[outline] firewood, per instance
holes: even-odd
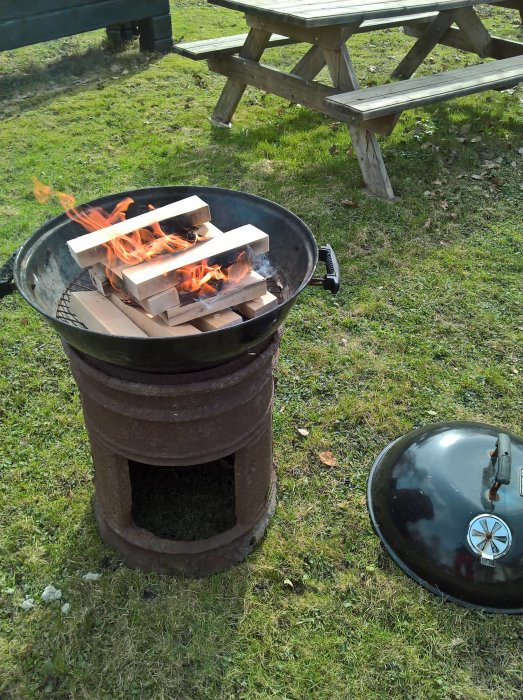
[[[215,313],[265,294],[267,290],[266,281],[261,275],[251,271],[243,279],[236,283],[226,283],[216,296],[201,299],[167,310],[162,316],[170,326],[191,321],[199,317]]]
[[[198,225],[210,221],[210,211],[208,205],[195,195],[117,223],[105,228],[69,240],[67,244],[74,259],[82,267],[87,267],[105,259],[107,254],[106,244],[115,239],[124,236],[151,225],[169,219],[176,222],[178,226],[185,228]]]
[[[141,301],[136,300],[127,291],[126,293],[134,301],[145,309],[149,314],[154,316],[158,315],[168,309],[179,305],[179,296],[175,287],[171,287],[166,290]],[[113,284],[111,284],[105,275],[100,270],[106,269],[102,263],[98,263],[88,271],[92,280],[97,289],[106,296],[115,291],[116,287],[120,288],[123,286],[122,281],[122,274],[123,267],[118,270],[117,265],[112,265],[109,269],[109,274],[114,273]],[[100,288],[100,279],[105,279],[107,283]]]
[[[235,309],[242,315],[250,319],[257,317],[266,312],[277,308],[278,304],[278,300],[276,296],[269,292],[257,298],[239,305],[235,305]]]
[[[109,300],[128,318],[141,329],[150,337],[176,337],[186,335],[193,335],[202,332],[193,325],[188,323],[172,327],[166,324],[163,320],[148,313],[143,309],[125,301],[125,295],[120,292],[114,292],[109,296]]]
[[[217,330],[230,327],[241,324],[243,321],[242,317],[238,314],[229,309],[223,311],[200,317],[194,320],[193,324],[203,332]],[[175,326],[172,328],[178,328],[181,326]]]
[[[111,293],[112,287],[110,283],[105,274],[101,273],[97,270],[92,267],[89,271],[89,275],[92,283],[95,287],[99,293],[100,293],[104,296],[108,296]]]
[[[140,301],[136,300],[138,304],[144,308],[149,313],[154,316],[158,315],[170,308],[173,308],[180,305],[179,295],[177,290],[174,286]]]
[[[131,321],[124,313],[114,306],[109,299],[103,296],[97,291],[84,291],[80,292],[72,292],[70,296],[70,310],[90,331],[122,336],[147,337],[146,333]]]
[[[112,257],[111,260],[106,259],[94,265],[94,269],[103,275],[107,275],[107,270],[120,279],[122,279],[122,273],[124,269],[129,268],[135,265],[140,264],[141,260],[139,259],[134,263],[122,260],[116,257]],[[201,240],[193,245],[199,245],[200,242],[203,242],[224,233],[210,222],[208,222],[194,228],[190,231]],[[155,244],[156,246],[158,241],[149,243],[142,247],[136,250],[137,255],[146,258]]]
[[[251,224],[247,224],[180,252],[169,255],[162,255],[153,260],[139,264],[123,271],[123,283],[126,289],[137,299],[143,299],[164,290],[180,281],[180,277],[177,271],[184,267],[228,253],[238,253],[250,248],[254,254],[267,252],[269,248],[269,236]]]

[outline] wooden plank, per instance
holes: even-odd
[[[391,77],[398,78],[410,78],[439,42],[453,22],[453,13],[440,13],[435,16],[429,24],[425,26],[422,34],[418,40],[401,61],[393,72]]]
[[[492,36],[489,56],[490,58],[501,59],[513,57],[523,54],[523,43],[516,41]],[[476,53],[475,49],[466,36],[460,29],[450,28],[440,40],[440,44],[461,50]],[[405,35],[416,37],[420,36],[421,29],[417,26],[412,25],[405,28]]]
[[[215,54],[232,55],[240,51],[244,44],[248,33],[234,35],[173,44],[172,51],[193,60],[201,60],[206,59]],[[374,19],[363,22],[356,31],[356,33],[374,31],[410,24],[423,23],[434,17],[437,13],[420,13],[398,17],[392,17],[384,19]],[[276,33],[273,33],[267,44],[267,48],[282,46],[299,43],[299,39]]]
[[[429,76],[337,95],[326,99],[329,103],[364,120],[372,119],[419,106],[483,91],[515,85],[523,80],[523,56],[515,57],[436,74]]]
[[[90,330],[96,332],[129,337],[147,337],[145,332],[141,329],[111,303],[109,299],[103,296],[97,291],[84,291],[80,292],[71,292],[70,297],[70,311]]]
[[[267,291],[264,295],[239,305],[235,306],[235,309],[243,316],[249,319],[258,317],[259,316],[278,307],[278,300],[276,296]]]
[[[203,60],[216,53],[224,55],[236,54],[243,46],[248,35],[248,33],[235,35],[175,44],[172,48],[173,52],[195,60]],[[268,41],[267,47],[271,47],[282,46],[296,43],[297,39],[292,39],[286,36],[273,34]]]
[[[87,267],[105,259],[107,255],[106,244],[113,240],[159,222],[167,220],[175,221],[180,227],[189,227],[210,221],[210,213],[208,205],[195,195],[117,223],[110,226],[78,237],[68,241],[67,244],[74,259],[82,267]]]
[[[176,325],[193,320],[201,316],[219,312],[265,294],[267,290],[266,280],[260,275],[252,271],[237,283],[226,283],[217,295],[189,303],[167,311],[163,316],[169,325]]]
[[[387,200],[394,200],[395,196],[375,133],[357,124],[349,125],[349,131],[360,169],[368,194]],[[351,90],[357,93],[361,92],[357,78],[345,45],[339,50],[328,50],[324,47],[323,51],[334,86],[340,89]]]
[[[366,2],[362,0],[326,0],[283,2],[279,0],[209,0],[210,3],[271,19],[275,19],[295,26],[312,27],[365,21],[371,19],[381,20],[390,17],[456,9],[467,5],[472,6],[480,4],[485,0],[401,0],[370,0]],[[497,4],[488,0],[486,4]]]
[[[483,58],[489,55],[491,47],[491,37],[476,13],[471,7],[464,7],[453,13],[455,22],[467,37],[478,55]]]
[[[91,268],[89,271],[89,275],[92,283],[98,292],[104,296],[108,296],[112,290],[112,286],[104,273],[100,273],[97,269]]]
[[[238,325],[242,323],[243,321],[242,317],[238,314],[229,309],[200,317],[194,320],[193,323],[200,331],[205,332],[213,331]],[[173,326],[176,328],[180,326]]]
[[[267,252],[269,248],[269,236],[253,225],[248,224],[227,232],[208,241],[203,242],[193,247],[175,254],[161,256],[149,262],[145,262],[123,271],[123,279],[125,287],[135,299],[144,299],[180,282],[180,276],[177,270],[227,253],[238,253],[249,248],[255,254]]]
[[[106,268],[121,280],[123,275],[123,270],[135,266],[118,258],[114,258],[110,260],[106,259],[100,263],[98,263],[93,267],[102,274],[107,275]],[[205,240],[209,240],[214,237],[223,233],[222,231],[210,222],[192,228],[191,232],[199,238],[204,239],[192,245],[197,245]],[[146,258],[151,255],[153,248],[158,246],[158,241],[163,240],[160,238],[140,248],[136,251],[138,257]],[[140,264],[140,259],[134,265]]]
[[[149,337],[176,337],[184,335],[190,335],[199,334],[201,331],[193,325],[188,323],[175,326],[168,326],[162,318],[155,317],[138,307],[126,302],[126,298],[124,294],[120,292],[115,292],[109,296],[110,302],[122,313]]]
[[[213,112],[209,119],[213,125],[227,128],[231,126],[231,120],[244,92],[246,88],[246,84],[235,77],[229,79],[224,87]],[[240,51],[240,57],[258,61],[261,57],[270,39],[272,33],[261,30],[251,28],[243,46]]]
[[[170,308],[177,307],[180,303],[178,292],[175,287],[170,287],[170,288],[149,297],[138,302],[146,311],[154,316],[158,315]]]

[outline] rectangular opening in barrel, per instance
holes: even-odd
[[[203,464],[178,467],[158,467],[129,460],[129,466],[132,500],[132,517],[136,526],[150,531],[153,535],[165,539],[188,541],[205,539],[229,530],[236,524],[235,505],[235,477],[234,470],[235,456],[230,456]]]

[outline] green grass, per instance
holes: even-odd
[[[213,130],[207,120],[224,82],[205,67],[177,56],[140,56],[134,46],[116,55],[105,50],[102,31],[0,54],[1,128],[0,135],[0,253],[3,260],[58,208],[54,204],[38,205],[31,194],[32,175],[85,201],[108,193],[156,185],[207,184],[254,192],[289,207],[311,227],[319,243],[331,242],[341,263],[344,287],[336,298],[312,288],[301,294],[286,323],[278,370],[274,428],[280,499],[265,540],[243,565],[208,579],[192,581],[130,571],[100,543],[92,511],[92,465],[77,392],[57,336],[17,294],[1,300],[0,374],[0,697],[12,700],[31,698],[226,700],[380,699],[417,700],[519,700],[523,694],[521,655],[523,624],[519,617],[491,616],[442,602],[411,582],[385,557],[369,523],[364,500],[366,478],[375,457],[389,441],[412,428],[436,420],[481,420],[523,433],[522,292],[522,89],[488,93],[405,113],[393,135],[381,142],[398,203],[391,205],[365,196],[345,126],[248,88],[231,131]],[[194,0],[173,2],[174,37],[188,40],[245,30],[241,16]],[[362,84],[382,81],[412,41],[394,30],[354,39],[354,57]],[[496,34],[521,39],[514,11],[488,8],[481,12]],[[456,50],[439,49],[421,73],[464,64]],[[299,55],[299,47],[271,50],[272,61],[289,67]],[[48,583],[62,589],[63,600],[44,605],[39,596]],[[339,464],[328,468],[317,455],[331,449]],[[25,612],[19,606],[26,594],[36,599],[35,609]],[[99,581],[83,581],[88,571],[103,573]],[[59,610],[66,600],[72,606],[66,615]],[[311,431],[304,439],[297,428]]]

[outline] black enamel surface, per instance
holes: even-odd
[[[16,259],[14,273],[17,288],[25,299],[48,320],[61,337],[77,349],[93,357],[116,365],[149,371],[173,372],[190,370],[221,364],[251,350],[270,338],[286,317],[292,305],[313,274],[318,258],[317,247],[312,233],[303,221],[286,209],[268,200],[249,194],[220,188],[190,186],[152,188],[115,194],[89,203],[109,210],[124,197],[132,197],[136,203],[128,210],[131,216],[150,203],[158,207],[195,194],[209,204],[213,223],[223,230],[228,230],[251,222],[270,236],[269,264],[276,270],[275,278],[281,285],[282,302],[277,309],[233,327],[192,336],[159,338],[131,338],[101,334],[72,326],[56,318],[57,303],[64,291],[81,270],[69,254],[66,241],[86,231],[63,214],[46,223],[25,242]]]
[[[495,476],[495,468],[491,458],[499,433],[507,431],[481,423],[456,422],[436,424],[420,428],[395,441],[384,450],[374,464],[369,477],[367,495],[372,525],[391,557],[408,575],[433,592],[462,604],[487,610],[514,613],[523,613],[523,498],[521,494],[523,467],[523,440],[509,432],[512,451],[511,481],[499,488],[497,501],[491,501],[488,495]],[[512,542],[506,554],[495,561],[493,568],[480,564],[480,556],[472,550],[467,541],[468,524],[479,514],[494,514],[506,522],[512,534]]]

